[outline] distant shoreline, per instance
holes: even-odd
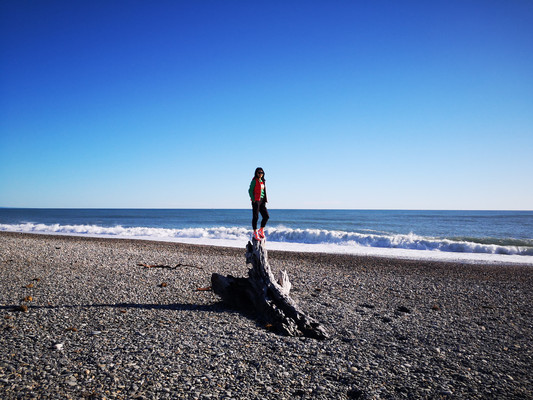
[[[438,212],[533,212],[533,209],[436,209],[430,208],[426,209],[408,208],[325,208],[291,208],[269,207],[270,210],[299,211],[358,211],[389,211],[393,212],[400,211],[411,211],[415,212],[419,211]],[[248,208],[242,207],[217,208],[207,207],[203,208],[185,207],[32,207],[0,206],[0,209],[40,210],[249,210]]]

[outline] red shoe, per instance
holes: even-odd
[[[258,234],[261,239],[264,239],[265,238],[264,229],[263,227],[259,229]]]
[[[257,240],[258,241],[262,240],[261,239],[257,230],[256,229],[253,233],[253,239]]]

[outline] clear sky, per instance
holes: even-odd
[[[265,168],[270,208],[441,209],[533,209],[533,2],[529,0],[361,1],[230,1],[134,1],[57,1],[1,0],[0,5],[0,207],[249,208],[248,187],[256,166]]]

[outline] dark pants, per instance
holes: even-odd
[[[265,201],[263,200],[258,201],[260,202],[254,201],[252,204],[253,217],[252,222],[252,226],[255,231],[257,228],[257,224],[259,216],[259,212],[261,213],[262,219],[261,224],[261,228],[264,228],[269,218],[269,214],[267,210]]]

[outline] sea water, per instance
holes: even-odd
[[[425,211],[403,210],[291,210],[271,209],[269,222],[266,229],[268,248],[275,250],[336,253],[418,259],[443,260],[465,262],[533,264],[533,211]],[[251,210],[233,209],[30,209],[0,208],[0,231],[142,239],[237,247],[244,248],[251,235]]]

